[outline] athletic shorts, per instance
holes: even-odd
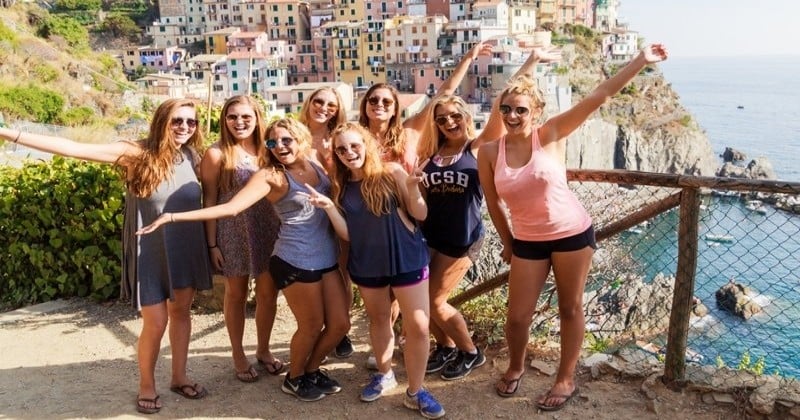
[[[275,283],[276,288],[279,290],[283,289],[295,282],[306,283],[314,283],[321,280],[323,274],[338,269],[338,263],[330,267],[318,270],[307,270],[296,267],[290,264],[274,254],[270,259],[269,264],[269,271]]]
[[[512,251],[514,256],[524,259],[535,260],[550,259],[553,252],[567,252],[580,250],[588,246],[596,250],[597,248],[594,229],[591,225],[586,231],[566,238],[546,241],[526,241],[515,239],[512,242]]]
[[[368,277],[362,277],[350,275],[352,282],[361,287],[369,288],[400,287],[411,286],[427,280],[429,276],[429,270],[427,266],[421,269],[406,273],[402,273],[394,276]]]
[[[485,234],[481,234],[479,238],[469,246],[456,246],[440,243],[428,241],[428,246],[440,253],[453,258],[460,258],[467,256],[473,263],[476,262],[480,255],[485,236]]]

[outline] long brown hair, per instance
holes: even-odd
[[[307,126],[310,119],[309,115],[312,107],[311,103],[319,93],[326,90],[332,92],[336,97],[338,108],[336,114],[328,120],[327,126],[329,131],[333,131],[334,128],[347,121],[346,113],[343,108],[343,101],[340,94],[333,88],[328,86],[324,86],[313,91],[312,94],[307,97],[302,106],[298,117],[299,121]]]
[[[394,177],[387,169],[381,157],[377,142],[373,135],[364,127],[351,121],[337,127],[332,134],[334,147],[339,136],[346,132],[354,131],[362,138],[364,145],[364,163],[362,169],[364,175],[360,189],[363,199],[370,212],[377,216],[389,214],[394,206],[400,205],[399,192]],[[337,155],[334,162],[332,181],[332,196],[337,206],[341,207],[344,191],[344,187],[351,176],[349,168],[342,163],[341,158]]]
[[[372,85],[366,92],[361,101],[359,107],[359,124],[369,130],[369,118],[367,115],[367,107],[368,101],[376,89],[385,89],[389,90],[394,100],[394,115],[390,118],[388,130],[383,139],[383,144],[380,144],[382,152],[390,154],[390,161],[394,161],[401,160],[405,153],[405,137],[401,117],[402,112],[399,101],[398,93],[395,87],[386,83],[378,83]],[[376,139],[377,133],[373,133],[373,139]]]
[[[452,95],[445,95],[436,98],[428,109],[425,121],[425,125],[420,138],[420,143],[418,147],[418,156],[423,160],[432,157],[446,141],[446,137],[435,121],[436,109],[441,105],[445,105],[450,104],[455,105],[459,112],[464,116],[465,132],[468,141],[476,137],[473,118],[462,98]]]
[[[266,167],[269,162],[270,158],[266,152],[266,129],[263,117],[264,114],[260,105],[254,98],[244,95],[230,97],[225,103],[220,114],[220,124],[222,128],[220,131],[220,138],[218,145],[222,154],[219,188],[223,192],[227,192],[234,189],[234,178],[236,163],[236,140],[230,132],[226,121],[226,117],[230,108],[235,105],[245,105],[250,106],[254,113],[254,120],[253,122],[256,126],[252,134],[257,153],[259,167]]]
[[[177,149],[174,145],[174,135],[171,128],[172,117],[179,108],[190,107],[196,111],[196,105],[194,101],[186,99],[168,99],[157,108],[152,119],[148,136],[139,142],[142,152],[128,162],[121,162],[122,164],[129,163],[128,170],[126,174],[127,186],[133,194],[139,197],[149,197],[162,181],[171,178],[176,161],[182,158],[183,148],[188,147],[193,157],[195,166],[199,163],[199,155],[203,142],[203,136],[198,124],[197,128],[186,144]]]

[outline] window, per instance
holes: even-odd
[[[293,11],[293,6],[294,5],[290,4],[289,3],[288,8],[287,10],[289,11]]]
[[[232,78],[236,78],[238,77],[238,73],[237,70],[232,70],[231,75]]]
[[[236,59],[232,59],[231,62],[231,66],[235,66],[237,65],[237,61]]]
[[[278,6],[277,5],[273,5],[272,7],[272,11],[275,12],[279,11],[278,10]]]
[[[304,92],[298,92],[298,102],[302,102],[304,100],[303,93]]]
[[[232,89],[233,91],[237,91],[239,90],[238,85],[238,83],[233,83],[232,85]]]
[[[424,77],[425,75],[425,71],[424,69],[420,69],[419,71],[419,75],[420,77]]]

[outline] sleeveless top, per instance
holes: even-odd
[[[288,184],[288,191],[281,199],[274,203],[274,207],[281,222],[277,240],[275,244],[273,254],[295,267],[305,270],[319,270],[333,267],[337,262],[339,245],[329,219],[325,211],[310,204],[307,197],[300,193],[309,193],[308,189],[303,185],[295,181],[289,171],[284,171]],[[316,164],[311,163],[320,181],[314,188],[321,194],[330,196],[331,186],[330,180]]]
[[[477,160],[472,153],[470,140],[464,147],[464,151],[456,161],[446,166],[439,166],[431,160],[423,169],[424,174],[423,185],[427,191],[426,200],[428,208],[427,218],[422,224],[422,230],[426,239],[432,244],[445,244],[458,247],[467,247],[473,244],[483,234],[484,228],[481,217],[481,206],[483,199],[483,191],[479,182]]]
[[[273,206],[267,199],[263,198],[247,209],[234,217],[222,218],[217,220],[217,242],[224,259],[222,270],[222,274],[227,277],[238,276],[247,276],[254,277],[268,270],[269,259],[273,252],[275,242],[277,238],[280,222]],[[226,203],[237,193],[241,190],[255,172],[259,170],[257,162],[243,159],[237,159],[233,175],[234,188],[226,192],[219,191],[218,204]]]
[[[142,307],[174,299],[173,289],[191,287],[197,290],[211,289],[211,267],[206,246],[204,222],[192,222],[170,223],[149,234],[139,236],[134,233],[142,227],[150,224],[164,212],[180,212],[201,209],[202,189],[195,172],[193,153],[185,147],[181,147],[181,161],[174,165],[172,176],[162,181],[149,197],[138,197],[128,190],[126,194],[123,226],[123,275],[121,291],[122,298],[130,298],[132,305],[138,309]]]
[[[410,231],[404,224],[398,213],[396,200],[390,204],[391,213],[377,216],[370,212],[361,194],[361,181],[351,181],[346,184],[341,203],[349,234],[350,244],[347,266],[349,272],[354,276],[368,278],[394,276],[422,269],[428,265],[429,259],[428,250],[420,229]]]
[[[566,168],[542,149],[538,136],[538,127],[535,127],[531,141],[532,145],[531,159],[521,168],[511,168],[506,165],[506,140],[505,136],[499,140],[498,153],[494,175],[494,181],[498,195],[505,202],[510,214],[513,235],[515,239],[530,241],[547,241],[565,238],[581,233],[590,227],[592,223],[591,218],[577,198],[569,188],[567,183]]]

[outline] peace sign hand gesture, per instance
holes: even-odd
[[[316,191],[313,187],[306,183],[305,186],[309,191],[309,193],[300,193],[308,198],[309,203],[316,207],[323,209],[329,209],[334,207],[333,201],[328,197]]]

